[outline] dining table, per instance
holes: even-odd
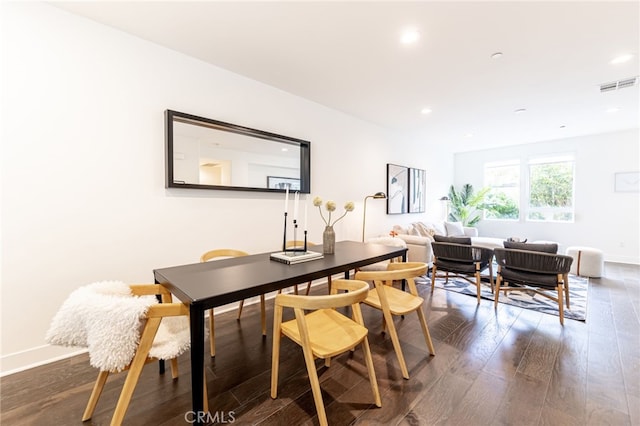
[[[335,250],[333,254],[325,254],[320,258],[300,263],[288,264],[272,260],[269,252],[208,262],[197,263],[154,269],[155,282],[166,287],[181,301],[189,306],[190,314],[190,323],[192,403],[195,424],[201,424],[204,417],[204,396],[203,392],[205,348],[205,312],[209,309],[279,290],[284,288],[337,274],[344,273],[345,278],[350,278],[350,271],[375,263],[396,258],[401,258],[406,261],[407,248],[352,241],[340,241],[335,243]],[[323,245],[309,246],[309,251],[323,252]]]

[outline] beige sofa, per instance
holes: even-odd
[[[405,242],[408,249],[408,261],[415,261],[424,262],[432,266],[433,255],[431,245],[434,235],[453,236],[466,236],[471,238],[472,245],[490,248],[503,247],[504,239],[500,238],[484,237],[479,237],[477,228],[473,227],[464,227],[458,222],[415,222],[408,225],[397,225],[392,228],[396,234],[396,238],[400,238]]]

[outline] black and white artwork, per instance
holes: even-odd
[[[410,168],[409,171],[409,191],[410,195],[409,202],[409,213],[425,213],[426,195],[426,170]]]
[[[407,213],[408,209],[409,181],[408,167],[391,164],[387,164],[387,214],[400,214]]]

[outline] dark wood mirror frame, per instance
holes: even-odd
[[[299,183],[299,189],[291,188],[291,191],[297,191],[308,194],[310,190],[310,142],[303,140],[197,116],[171,110],[165,110],[165,188],[184,188],[270,192],[284,192],[288,181]],[[256,185],[221,184],[204,184],[199,182],[192,182],[176,179],[178,174],[175,166],[176,156],[180,161],[185,154],[175,152],[177,142],[175,128],[176,123],[189,125],[204,129],[212,135],[223,141],[226,150],[241,156],[243,152],[253,156],[246,146],[252,146],[261,151],[269,146],[267,142],[275,143],[278,150],[285,151],[288,147],[299,151],[299,164],[296,160],[295,168],[277,164],[267,166],[276,170],[280,167],[299,171],[299,175],[284,175],[276,172],[273,176],[264,175],[264,186]],[[233,151],[233,144],[238,144],[237,151]],[[268,158],[277,158],[270,154]],[[275,185],[280,188],[268,187]]]

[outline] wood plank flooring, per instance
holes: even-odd
[[[591,279],[586,323],[566,319],[563,328],[556,317],[501,304],[496,312],[487,300],[477,306],[475,298],[439,289],[432,294],[428,286],[420,286],[437,355],[430,358],[415,315],[396,320],[411,379],[403,380],[389,337],[381,333],[381,314],[364,305],[363,310],[370,337],[383,408],[374,405],[360,349],[334,359],[329,369],[317,362],[328,420],[334,425],[640,425],[640,266],[606,263],[606,278]],[[236,311],[216,315],[217,357],[208,361],[207,372],[210,406],[220,424],[298,425],[318,423],[301,349],[283,338],[278,399],[270,399],[271,337],[261,338],[259,305],[246,306],[241,322],[235,320]],[[87,355],[82,355],[5,377],[0,380],[1,424],[6,425],[78,425],[98,371],[89,366]],[[131,425],[186,425],[191,404],[188,353],[180,358],[181,377],[173,381],[170,374],[159,375],[155,364],[145,368],[124,422]],[[125,376],[123,372],[109,379],[92,420],[85,424],[108,425]],[[316,286],[313,292],[326,293],[324,286]],[[273,302],[267,314],[271,319]]]

